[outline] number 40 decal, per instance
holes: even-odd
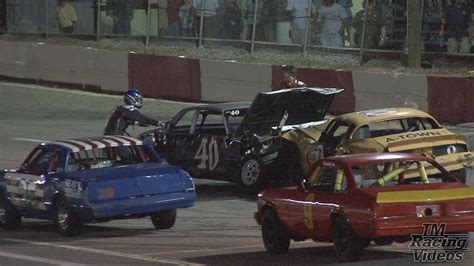
[[[208,139],[202,139],[201,144],[193,159],[197,160],[201,160],[200,164],[197,167],[200,169],[208,169],[212,172],[217,166],[219,161],[219,157],[217,141],[215,139],[211,139],[211,140],[208,145]]]

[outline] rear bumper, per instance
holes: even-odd
[[[446,155],[438,156],[434,159],[449,171],[453,171],[462,169],[467,167],[471,167],[474,166],[474,152],[464,152],[460,153],[455,153]]]
[[[161,195],[141,197],[107,201],[98,203],[93,203],[89,205],[93,217],[92,217],[87,220],[93,220],[102,218],[122,216],[130,216],[142,214],[147,214],[160,211],[191,207],[196,200],[196,195],[195,191],[191,191],[187,192],[180,192]]]
[[[375,221],[373,237],[405,236],[412,234],[422,234],[424,229],[423,224],[446,224],[446,233],[469,231],[474,231],[474,215],[467,215],[463,217],[435,217],[411,218],[381,219]]]

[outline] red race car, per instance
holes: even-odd
[[[433,159],[420,155],[396,153],[380,153],[378,154],[359,154],[331,157],[319,161],[311,168],[305,181],[299,186],[265,190],[258,195],[258,210],[255,214],[255,219],[262,229],[262,236],[267,252],[274,254],[286,253],[289,248],[290,240],[301,241],[308,239],[324,242],[334,242],[335,252],[341,261],[355,261],[359,259],[361,251],[373,241],[377,244],[390,244],[394,241],[399,242],[409,241],[412,234],[421,234],[425,231],[423,224],[445,224],[447,233],[474,231],[474,189],[462,183]]]

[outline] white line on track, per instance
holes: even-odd
[[[11,138],[12,140],[21,141],[33,142],[40,143],[46,142],[48,141],[35,139],[27,138]]]
[[[13,253],[1,252],[0,250],[0,257],[14,258],[15,259],[30,261],[37,263],[42,262],[40,263],[45,263],[55,265],[59,265],[78,266],[82,266],[87,264],[78,264],[66,261],[64,261],[49,259],[38,257],[23,255]]]
[[[262,245],[258,245],[240,246],[233,247],[217,248],[207,248],[203,249],[187,250],[175,251],[167,252],[147,253],[143,254],[139,254],[143,256],[152,255],[163,255],[167,254],[188,253],[194,253],[199,252],[197,253],[208,252],[215,252],[213,253],[220,251],[233,250],[248,249],[257,248],[264,249],[263,243]],[[292,245],[312,244],[310,246],[314,246],[315,242],[313,241],[305,241],[303,242],[293,242]]]
[[[74,251],[85,252],[103,255],[119,257],[138,260],[153,262],[165,264],[178,265],[199,265],[201,264],[188,263],[190,262],[175,260],[169,260],[153,258],[145,257],[142,255],[129,254],[125,253],[103,250],[87,248],[74,246],[54,244],[50,243],[24,240],[14,239],[5,238],[4,240],[14,242],[27,244],[31,245],[42,246],[67,249]]]

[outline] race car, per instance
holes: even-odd
[[[334,117],[322,131],[321,127],[299,128],[288,132],[281,137],[297,144],[298,148],[302,171],[306,173],[311,165],[318,160],[327,156],[344,154],[359,153],[388,152],[403,152],[424,154],[435,159],[464,182],[466,178],[466,168],[473,166],[474,154],[468,150],[468,141],[466,137],[454,133],[443,127],[430,115],[422,111],[411,108],[387,108],[383,109],[376,109],[350,113]]]
[[[159,157],[152,146],[144,144],[140,140],[123,136],[105,136],[99,137],[46,142],[35,147],[18,169],[0,171],[0,226],[6,229],[15,229],[20,226],[22,217],[52,220],[57,225],[58,231],[65,236],[73,236],[79,234],[83,223],[92,222],[104,222],[112,219],[150,217],[155,229],[168,229],[174,225],[177,213],[176,209],[191,207],[196,199],[195,187],[191,176],[179,167],[169,165]]]
[[[263,190],[257,197],[258,210],[255,214],[256,222],[261,226],[263,242],[267,251],[272,254],[282,254],[288,252],[290,240],[301,241],[309,239],[324,242],[333,242],[336,255],[342,261],[355,261],[359,259],[362,250],[373,242],[379,245],[390,244],[395,241],[401,243],[411,240],[410,235],[423,233],[424,224],[445,224],[445,233],[462,233],[469,239],[465,232],[474,231],[474,189],[462,183],[433,159],[421,155],[402,153],[371,153],[334,156],[322,159],[313,165],[306,178],[299,186]],[[438,169],[438,173],[433,175],[426,171],[428,167]]]
[[[224,180],[240,184],[249,191],[257,191],[271,177],[276,179],[281,176],[286,178],[293,165],[299,166],[299,161],[290,155],[298,155],[295,145],[280,137],[282,133],[297,127],[306,127],[326,122],[325,117],[333,99],[343,89],[327,88],[298,88],[263,93],[259,93],[252,102],[246,102],[211,104],[195,106],[183,109],[166,123],[166,127],[143,133],[139,138],[154,143],[162,156],[172,164],[180,165],[197,178],[203,178]]]

